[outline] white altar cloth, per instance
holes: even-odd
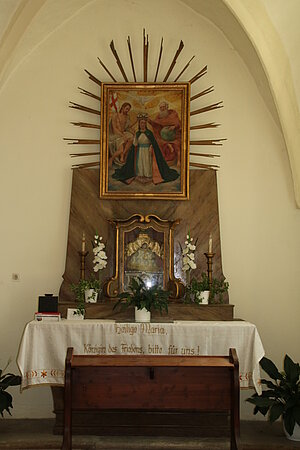
[[[64,385],[64,372],[66,352],[68,347],[74,347],[74,354],[140,355],[138,354],[195,356],[200,355],[229,355],[229,348],[235,348],[239,359],[240,377],[240,384],[241,388],[255,387],[257,392],[261,393],[259,362],[264,355],[264,351],[260,337],[254,324],[242,321],[177,321],[170,323],[119,323],[114,321],[92,320],[75,321],[63,319],[57,322],[37,321],[29,322],[25,328],[21,342],[17,360],[22,376],[21,389],[36,385],[47,385],[60,386]]]

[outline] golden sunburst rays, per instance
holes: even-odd
[[[100,110],[101,98],[98,94],[102,83],[95,75],[84,69],[90,81],[94,83],[97,87],[97,93],[92,92],[83,88],[79,87],[80,93],[96,102],[95,107],[85,106],[79,103],[71,102],[69,107],[99,118],[96,122],[85,121],[71,122],[74,126],[86,129],[94,129],[98,135],[97,139],[85,138],[64,138],[69,144],[78,145],[98,145],[98,151],[72,153],[69,155],[73,158],[81,158],[86,157],[96,159],[95,161],[91,161],[84,163],[73,164],[71,168],[88,168],[100,166],[100,134],[101,130],[100,121]],[[199,107],[192,108],[200,100],[214,91],[213,85],[197,92],[196,89],[197,81],[207,74],[207,66],[205,66],[187,81],[194,91],[190,98],[190,116],[192,123],[189,129],[190,133],[190,138],[189,145],[196,149],[202,146],[221,146],[226,139],[209,139],[206,137],[201,139],[193,137],[195,130],[198,137],[198,130],[212,130],[219,127],[219,123],[200,120],[201,114],[205,114],[223,107],[223,101],[212,103]],[[149,80],[149,37],[143,29],[143,62],[142,67],[143,71],[142,82],[146,82],[156,83],[159,77],[163,55],[164,55],[163,38],[161,38],[155,73],[153,80]],[[190,66],[195,57],[195,54],[184,64],[178,74],[173,76],[176,66],[179,62],[184,48],[184,44],[181,39],[179,45],[172,59],[165,75],[160,76],[164,83],[176,83],[183,79],[183,76]],[[125,71],[120,57],[113,40],[112,40],[109,45],[122,80],[118,80],[118,76],[113,73],[98,56],[99,65],[114,83],[123,82],[129,82],[129,78]],[[197,158],[204,158],[211,159],[221,156],[214,153],[195,151],[190,151],[190,166],[208,170],[216,170],[220,167],[214,164],[203,162],[198,162]],[[133,82],[138,82],[136,72],[134,60],[134,54],[131,42],[130,36],[127,37],[127,45]]]

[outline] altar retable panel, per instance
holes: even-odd
[[[259,362],[264,355],[263,345],[255,325],[245,321],[203,321],[199,322],[177,321],[170,323],[139,323],[91,320],[80,321],[62,320],[58,322],[45,322],[32,321],[26,325],[21,343],[17,361],[22,375],[22,389],[36,385],[42,385],[63,386],[66,351],[68,347],[74,347],[74,354],[117,355],[165,355],[184,356],[209,355],[214,356],[227,355],[230,348],[235,348],[239,359],[240,377],[240,388],[255,387],[257,392],[261,393]]]

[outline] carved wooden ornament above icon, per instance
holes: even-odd
[[[190,127],[190,118],[223,107],[223,102],[214,103],[191,110],[190,104],[213,91],[213,86],[191,94],[196,82],[207,73],[207,65],[186,81],[180,81],[194,58],[190,58],[174,79],[170,81],[178,59],[184,47],[182,40],[164,77],[159,77],[159,73],[163,54],[163,38],[161,41],[154,79],[149,81],[148,72],[148,62],[149,40],[144,29],[143,38],[143,80],[138,83],[130,37],[127,38],[127,42],[133,81],[129,81],[113,41],[109,44],[124,82],[119,82],[99,57],[100,65],[113,82],[103,82],[86,70],[89,79],[100,88],[100,96],[79,87],[81,93],[94,99],[98,103],[95,109],[70,101],[70,107],[98,117],[98,122],[71,122],[75,126],[90,129],[96,129],[100,131],[99,139],[65,138],[69,144],[84,145],[99,145],[99,151],[71,153],[71,157],[89,157],[88,162],[82,162],[71,166],[75,168],[84,168],[100,167],[100,197],[108,199],[161,199],[184,200],[189,198],[189,166],[209,170],[216,170],[219,166],[210,163],[194,161],[195,158],[215,158],[221,155],[213,153],[190,152],[190,146],[220,146],[225,139],[193,139],[193,131],[216,128],[219,124],[212,122],[194,124]],[[158,78],[162,78],[162,82],[157,82]]]

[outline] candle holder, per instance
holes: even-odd
[[[80,280],[85,280],[85,262],[86,256],[87,256],[89,252],[87,251],[78,251],[78,253],[80,257]]]
[[[209,252],[205,253],[204,253],[206,257],[207,261],[207,272],[208,276],[209,288],[211,289],[212,284],[213,262],[213,258],[215,254],[216,253],[212,253]]]

